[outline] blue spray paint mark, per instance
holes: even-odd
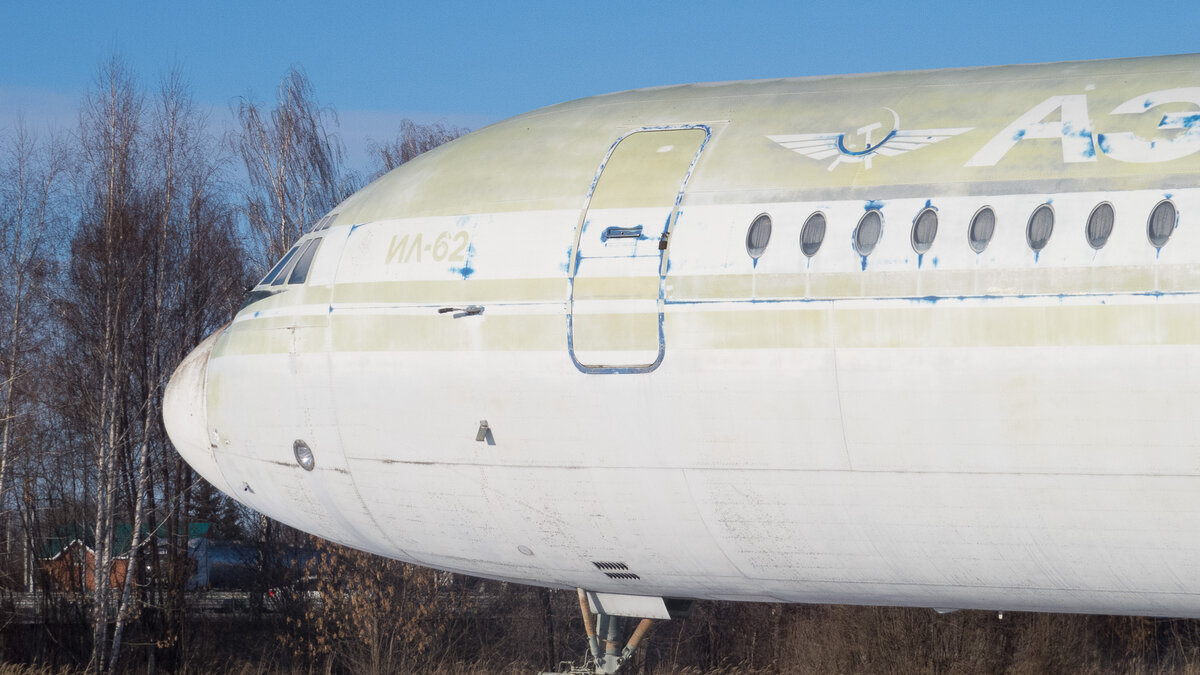
[[[923,263],[923,258],[924,254],[919,252],[918,257],[918,268],[921,268]],[[907,262],[907,259],[904,261]]]
[[[1026,130],[1022,129],[1018,129],[1014,134],[1012,138],[1013,141],[1021,141],[1026,134]]]
[[[473,257],[475,253],[474,244],[470,243],[467,249],[465,259],[463,263],[460,267],[451,267],[450,270],[453,273],[459,274],[465,281],[476,271],[471,265]]]
[[[1035,262],[1036,264],[1039,260],[1040,256],[1040,251],[1035,251]]]
[[[867,266],[867,256],[863,255],[860,256],[861,262],[861,268],[864,272]]]
[[[1096,137],[1096,141],[1102,153],[1109,154],[1111,150],[1111,145],[1107,136],[1100,132]]]
[[[884,202],[879,200],[870,200],[865,203],[864,208],[865,211],[876,210],[881,210],[884,205]]]
[[[362,226],[362,224],[353,224],[350,228],[348,235],[353,235],[353,234],[358,228]]]
[[[935,268],[939,265],[939,260],[936,256],[932,258],[932,264]]]
[[[1152,99],[1147,98],[1146,100],[1145,98],[1143,105],[1144,109],[1152,108],[1155,104]]]
[[[933,208],[932,201],[931,199],[927,199],[924,208],[929,209],[929,208]]]

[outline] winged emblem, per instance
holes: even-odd
[[[775,135],[766,136],[772,141],[790,150],[819,161],[834,158],[828,167],[829,172],[842,163],[865,163],[865,168],[870,170],[874,156],[892,157],[924,147],[971,130],[975,127],[910,130],[900,129],[899,115],[891,108],[883,108],[893,114],[893,128],[877,143],[872,142],[873,133],[883,127],[882,123],[876,123],[859,128],[857,132],[863,138],[864,150],[849,150],[845,144],[845,134],[840,132]]]

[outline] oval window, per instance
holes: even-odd
[[[1147,227],[1148,237],[1151,243],[1157,248],[1161,248],[1169,239],[1175,227],[1177,214],[1174,204],[1169,200],[1164,200],[1155,207],[1150,216]]]
[[[936,210],[932,208],[926,208],[919,214],[914,223],[911,235],[911,242],[914,249],[918,254],[923,254],[929,250],[936,236],[938,225],[938,219]]]
[[[810,257],[814,256],[820,248],[822,244],[826,229],[826,219],[823,213],[819,212],[814,212],[806,221],[802,229],[800,237],[800,241],[802,252],[805,256]]]
[[[870,210],[861,218],[854,231],[854,249],[862,256],[868,256],[874,249],[880,240],[882,231],[882,218],[879,210]]]
[[[1098,250],[1105,245],[1112,232],[1115,218],[1114,208],[1110,203],[1102,202],[1095,207],[1089,216],[1086,228],[1086,235],[1089,245],[1093,248]]]
[[[747,252],[751,258],[756,260],[762,256],[769,242],[772,229],[772,225],[771,218],[766,214],[762,214],[754,219],[747,232],[746,239],[746,246]]]
[[[1047,204],[1042,204],[1036,208],[1030,217],[1027,227],[1027,241],[1031,249],[1035,251],[1041,251],[1047,244],[1052,234],[1054,223],[1054,214],[1052,208]]]
[[[993,237],[995,224],[995,214],[991,207],[985,206],[975,213],[970,224],[968,234],[970,246],[975,253],[980,253],[986,249]]]

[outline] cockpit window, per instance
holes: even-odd
[[[337,217],[339,213],[330,213],[319,220],[309,231],[310,233],[322,231],[329,228]]]
[[[305,247],[299,255],[295,264],[288,278],[288,284],[302,284],[306,279],[312,262],[321,240],[319,237],[310,241]]]
[[[268,273],[258,285],[266,285],[270,284],[280,272],[289,262],[296,252],[298,247],[294,245],[285,255]]]
[[[317,237],[306,242],[299,244],[291,250],[262,283],[263,285],[280,286],[287,284],[302,284],[306,279],[313,259],[322,237]]]

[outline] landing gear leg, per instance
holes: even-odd
[[[559,672],[571,675],[615,675],[630,660],[653,623],[651,619],[642,618],[623,649],[620,646],[623,623],[622,617],[605,614],[601,612],[593,613],[585,591],[578,588],[578,596],[588,642],[589,652],[582,665],[566,664],[566,669]],[[604,647],[602,653],[600,642],[601,633],[604,637]]]

